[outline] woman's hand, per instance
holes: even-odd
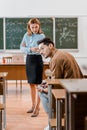
[[[26,47],[26,43],[22,43],[22,47]]]

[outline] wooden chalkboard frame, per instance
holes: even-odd
[[[61,49],[74,50],[78,50],[78,18],[76,17],[37,17],[41,22],[42,29],[45,34],[46,34],[46,36],[51,38],[55,43],[56,48]],[[0,18],[1,22],[1,28],[0,30],[2,35],[0,35],[1,36],[0,39],[1,37],[0,46],[0,52],[1,50],[8,51],[13,51],[17,50],[18,51],[20,50],[19,46],[24,34],[26,31],[27,30],[26,27],[27,21],[32,17],[10,17],[12,18],[7,17],[5,18]],[[18,43],[18,47],[17,48],[13,47],[11,47],[11,45],[7,38],[9,36],[10,36],[9,34],[8,36],[9,31],[10,30],[11,30],[10,34],[13,39],[14,37],[13,35],[12,37],[11,31],[12,33],[11,27],[9,25],[7,22],[7,20],[8,20],[10,19],[14,21],[16,20],[14,19],[17,19],[22,20],[20,19],[25,19],[25,23],[24,27],[25,31],[21,34],[21,38],[19,35],[18,37],[20,37],[20,39]],[[74,40],[70,41],[70,43],[67,43],[66,38],[68,37],[69,39],[69,33],[71,37],[72,35],[71,39],[73,39],[73,35],[74,37],[75,35]],[[64,43],[59,44],[61,43],[57,40],[59,39],[61,41],[62,38],[64,42]],[[15,31],[14,35],[18,34]],[[72,41],[76,41],[74,43],[74,45]],[[65,46],[65,42],[66,43],[67,46]],[[63,24],[64,22],[65,19],[65,24]],[[20,33],[22,29],[21,30],[19,29]],[[7,46],[9,43],[9,47]],[[12,25],[14,23],[13,21]],[[58,22],[59,19],[59,24]],[[70,26],[73,25],[72,27]],[[72,29],[70,30],[67,29]],[[44,31],[49,31],[47,32]],[[9,26],[9,30],[8,29]],[[62,32],[61,30],[62,28]],[[7,42],[8,40],[8,44]],[[13,28],[13,25],[12,26]],[[70,32],[71,31],[73,32]]]
[[[61,18],[55,18],[55,44],[56,48],[61,49],[76,50],[78,50],[78,18],[74,17],[70,17],[66,18],[68,17],[64,18],[65,17]]]
[[[3,50],[4,48],[4,30],[3,25],[4,27],[4,23],[3,20],[4,22],[3,18],[0,18],[0,50]]]

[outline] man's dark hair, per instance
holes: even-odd
[[[52,44],[54,47],[54,45],[53,41],[49,38],[45,37],[47,38],[43,38],[42,40],[38,41],[38,45],[42,43],[44,43],[44,45],[45,45],[49,46],[47,45]]]

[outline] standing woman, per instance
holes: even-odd
[[[27,32],[25,33],[21,43],[20,46],[21,51],[27,54],[26,59],[26,73],[28,81],[28,82],[30,85],[31,95],[32,105],[31,109],[28,110],[27,113],[32,113],[31,117],[35,117],[38,116],[39,112],[39,109],[40,99],[37,92],[37,88],[36,88],[39,83],[40,85],[42,81],[43,65],[42,56],[40,55],[37,42],[42,39],[46,37],[45,36],[42,31],[41,29],[41,25],[39,20],[37,18],[33,18],[29,20],[27,26]]]

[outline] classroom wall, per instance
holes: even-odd
[[[57,15],[86,15],[87,13],[87,7],[86,0],[83,1],[83,0],[56,0],[35,0],[37,1],[29,0],[0,0],[0,16],[14,16],[12,17],[17,16],[22,16],[37,15],[54,15],[52,16]]]
[[[87,25],[87,7],[86,0],[72,0],[74,1],[68,0],[60,0],[62,1],[56,0],[45,0],[43,1],[39,0],[35,1],[25,0],[0,0],[0,17],[28,17],[32,16],[39,17],[37,16],[44,17],[42,16],[61,17],[66,17],[73,16],[78,17],[79,21],[78,34],[78,51],[73,52],[69,52],[71,53],[76,57],[83,57],[83,58],[87,57]]]

